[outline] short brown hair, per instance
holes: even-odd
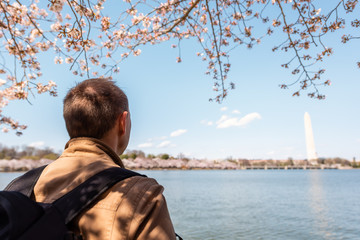
[[[94,79],[88,79],[78,84],[69,91],[64,99],[63,115],[65,120],[67,130],[69,134],[70,138],[81,137],[85,137],[102,138],[110,129],[114,127],[117,117],[124,111],[128,111],[128,101],[127,97],[121,89],[116,86],[114,82],[104,78],[98,78]]]

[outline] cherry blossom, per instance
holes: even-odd
[[[121,1],[112,2],[104,0],[87,1],[67,0],[1,0],[0,5],[0,53],[14,61],[0,61],[0,122],[4,127],[3,132],[10,128],[15,130],[19,135],[26,126],[18,123],[7,116],[3,116],[1,110],[12,100],[28,100],[30,95],[48,93],[56,97],[56,83],[47,80],[41,71],[42,65],[39,56],[50,51],[54,56],[54,64],[67,64],[70,71],[79,76],[111,77],[118,72],[120,63],[130,56],[140,56],[142,46],[146,44],[152,45],[169,41],[172,48],[178,48],[179,54],[175,61],[181,63],[181,41],[192,38],[199,43],[194,52],[201,60],[207,62],[206,74],[212,76],[214,96],[209,99],[220,103],[236,85],[229,81],[227,75],[231,68],[231,51],[238,47],[252,48],[266,40],[269,35],[277,34],[283,40],[274,43],[273,51],[282,51],[290,58],[281,66],[290,70],[294,78],[292,82],[288,80],[278,86],[283,89],[294,88],[293,96],[299,96],[304,93],[313,98],[324,99],[324,95],[320,93],[319,86],[330,86],[330,79],[322,80],[325,70],[318,67],[325,58],[331,56],[334,51],[324,40],[325,35],[333,34],[344,28],[356,29],[360,27],[360,22],[355,11],[359,0],[339,0],[327,2],[327,11],[320,5],[326,2],[317,0],[169,0],[157,1],[149,0]],[[345,43],[360,37],[350,34],[355,30],[341,36],[339,41]],[[123,10],[111,15],[109,9],[115,4]]]

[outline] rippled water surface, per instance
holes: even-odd
[[[170,213],[177,232],[185,239],[305,239],[360,239],[360,170],[252,170],[224,171],[204,170],[202,171],[141,171],[146,175],[154,178],[165,187],[164,194],[167,200]],[[0,173],[0,187],[3,188],[18,173]]]

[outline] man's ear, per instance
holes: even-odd
[[[127,129],[126,130],[127,122],[128,121],[129,121],[128,113],[129,115],[128,111],[124,111],[123,113],[119,115],[118,121],[119,127],[119,131],[120,135],[124,135],[126,133]]]

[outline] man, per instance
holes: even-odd
[[[58,159],[46,167],[34,188],[34,195],[37,202],[52,202],[71,190],[93,175],[105,169],[116,166],[124,168],[122,161],[118,156],[123,153],[129,142],[131,123],[127,97],[113,82],[106,79],[89,79],[80,83],[69,91],[64,100],[64,110],[63,114],[70,140],[66,145],[63,153]],[[83,239],[89,240],[140,239],[148,240],[155,239],[159,240],[175,239],[175,234],[163,194],[163,188],[154,179],[136,176],[119,182],[101,196],[93,207],[81,214],[74,222],[74,230],[82,235]]]

